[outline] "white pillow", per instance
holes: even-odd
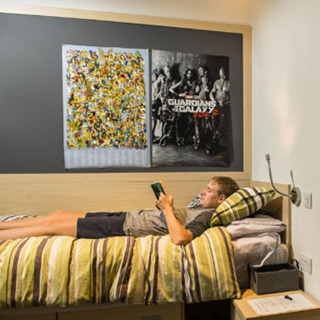
[[[255,216],[233,221],[228,225],[226,227],[231,236],[232,240],[242,237],[255,236],[260,234],[269,233],[280,233],[286,230],[286,225],[282,221],[265,214],[258,213]]]

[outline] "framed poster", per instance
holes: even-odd
[[[148,60],[148,51],[143,49],[109,48],[69,45],[63,45],[63,52],[64,141],[65,168],[98,167],[114,166],[137,167],[150,166],[150,155],[148,129],[149,125]]]
[[[166,167],[174,166],[203,167],[227,167],[232,160],[233,149],[231,107],[230,102],[229,57],[200,54],[152,50],[152,165]]]

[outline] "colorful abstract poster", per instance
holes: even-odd
[[[230,83],[229,74],[229,57],[158,50],[152,50],[152,96],[152,165],[159,167],[228,167],[233,159],[233,145],[231,115]]]
[[[63,45],[63,90],[64,120],[64,149],[65,167],[69,169],[73,168],[125,166],[126,167],[147,167],[151,165],[151,159],[149,124],[149,80],[148,51],[143,49],[106,48],[70,45]]]

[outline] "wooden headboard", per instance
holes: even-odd
[[[149,208],[154,207],[154,195],[149,185],[158,179],[163,181],[169,193],[175,197],[175,207],[184,207],[198,194],[202,191],[214,174],[209,172],[167,173],[145,173],[88,173],[42,174],[0,174],[0,215],[23,213],[46,214],[59,209],[79,212],[124,210],[139,208]],[[244,179],[238,179],[235,175],[234,179],[242,186],[249,186],[251,181]]]

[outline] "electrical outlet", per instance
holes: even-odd
[[[307,273],[310,274],[312,273],[312,258],[301,252],[300,259],[299,263],[302,270],[302,271]]]
[[[304,207],[308,209],[312,209],[312,193],[310,192],[304,192],[303,195],[303,199]]]

